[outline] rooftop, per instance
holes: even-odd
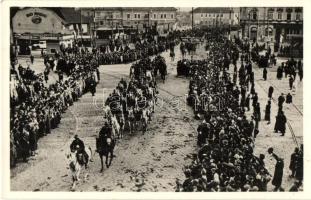
[[[233,11],[234,10],[227,7],[198,7],[194,9],[193,12],[194,13],[230,13],[230,9],[232,13]],[[192,13],[192,11],[189,12]]]

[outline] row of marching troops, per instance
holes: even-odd
[[[284,190],[281,186],[283,176],[284,160],[273,153],[273,148],[268,149],[268,153],[274,157],[276,161],[275,169],[273,177],[265,167],[265,155],[261,153],[259,157],[254,155],[254,146],[256,137],[259,133],[260,109],[258,102],[258,97],[254,85],[255,84],[251,64],[248,58],[240,63],[244,66],[239,69],[239,84],[235,83],[227,70],[232,67],[236,68],[236,62],[239,58],[239,51],[235,44],[231,43],[221,35],[214,34],[206,40],[209,44],[209,52],[206,60],[196,61],[190,61],[191,76],[187,101],[189,105],[193,107],[196,118],[203,120],[197,129],[197,143],[199,147],[198,153],[193,155],[192,163],[188,166],[186,166],[184,171],[186,178],[183,182],[177,181],[177,191],[197,192],[206,191],[267,191],[267,185],[272,179],[272,185],[276,186],[273,191]],[[302,170],[301,165],[303,154],[303,147],[295,149],[296,153],[292,155],[293,163],[289,168],[294,169],[293,174],[297,179],[296,183],[288,190],[297,192],[302,183]],[[245,102],[246,93],[252,94],[253,105],[253,113],[249,119]],[[279,106],[280,111],[278,115],[284,115],[281,102]],[[283,126],[286,121],[278,121],[283,124],[278,126]],[[230,59],[229,65],[225,60]]]
[[[91,92],[93,96],[96,92],[96,86],[100,79],[98,67],[100,63],[98,55],[100,51],[97,49],[92,52],[88,52],[87,49],[80,49],[76,51],[72,49],[68,48],[60,52],[56,52],[54,56],[50,56],[44,55],[44,59],[45,69],[43,73],[37,74],[28,66],[25,68],[20,65],[16,71],[16,63],[12,63],[11,68],[11,74],[15,74],[16,78],[12,81],[10,98],[11,108],[11,141],[10,145],[11,155],[11,163],[13,167],[20,157],[26,162],[28,157],[36,154],[38,138],[50,133],[52,129],[56,128],[60,122],[62,113],[71,105],[81,97],[85,92]],[[51,70],[58,72],[59,79],[53,84],[47,84]],[[146,51],[147,46],[143,46],[140,51]],[[135,87],[139,87],[140,81],[134,83]],[[160,51],[154,51],[155,54]]]
[[[174,37],[171,41],[162,41],[157,42],[153,41],[137,41],[134,49],[130,49],[128,45],[118,51],[108,52],[102,50],[102,47],[97,48],[90,51],[86,48],[80,48],[75,51],[76,47],[68,48],[64,49],[60,52],[56,52],[54,56],[44,55],[44,64],[46,65],[46,69],[44,72],[44,76],[46,83],[49,78],[49,74],[50,70],[57,71],[61,80],[64,76],[63,74],[69,75],[74,68],[76,64],[84,64],[83,62],[86,60],[93,60],[91,61],[98,65],[116,64],[132,62],[146,57],[160,53],[167,50],[173,46],[175,46],[177,42]],[[99,74],[98,70],[96,74]],[[173,43],[173,45],[170,44]]]
[[[99,134],[96,144],[97,151],[100,152],[103,144],[107,138],[112,138],[114,144],[116,143],[116,139],[121,139],[124,135],[124,131],[126,128],[131,135],[132,131],[141,129],[144,133],[147,129],[148,122],[151,121],[151,117],[155,107],[157,92],[157,86],[155,70],[157,68],[158,60],[164,60],[164,58],[159,55],[154,58],[153,62],[148,57],[141,60],[131,66],[129,83],[122,77],[117,86],[105,101],[105,122]]]

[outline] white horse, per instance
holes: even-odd
[[[66,156],[68,160],[68,163],[71,174],[72,180],[73,181],[71,189],[74,190],[77,182],[80,180],[79,178],[83,164],[87,169],[87,164],[92,160],[92,156],[93,156],[91,147],[89,145],[88,148],[85,148],[85,151],[88,156],[88,157],[86,160],[84,159],[82,154],[77,154],[77,151],[71,152],[69,152]],[[85,180],[88,175],[87,172],[83,180]]]
[[[119,129],[120,134],[120,138],[123,138],[125,125],[125,119],[122,111],[120,118],[119,116],[119,122],[118,123],[120,127],[120,131]]]
[[[113,115],[112,114],[111,109],[109,105],[106,105],[103,109],[104,113],[104,117],[109,118]]]
[[[147,130],[147,128],[148,122],[150,118],[150,114],[151,114],[148,108],[144,108],[142,111],[141,121],[143,130],[145,133]]]
[[[135,119],[134,112],[133,108],[129,108],[128,111],[128,115],[127,119],[128,117],[127,121],[129,126],[130,132],[131,135],[132,133],[132,131],[135,127]]]
[[[113,138],[116,138],[117,135],[120,139],[120,126],[117,119],[115,115],[112,115],[111,118],[112,128],[112,132]]]

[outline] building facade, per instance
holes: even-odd
[[[61,44],[68,46],[72,45],[73,41],[79,39],[83,39],[87,40],[90,36],[89,35],[90,28],[89,26],[90,22],[90,18],[87,18],[80,15],[79,11],[72,8],[41,8],[28,8],[18,9],[11,15],[13,42],[14,46],[19,48],[19,53],[24,54],[29,54],[34,47],[43,42],[46,44],[46,49],[47,53],[55,53],[53,52],[58,51]]]
[[[189,13],[193,13],[193,20],[194,26],[201,27],[207,26],[208,27],[226,27],[239,25],[240,13],[240,9],[235,7],[234,8],[222,7],[198,7]]]
[[[156,26],[159,32],[167,31],[172,30],[174,25],[176,22],[176,13],[177,9],[172,7],[104,7],[100,8],[83,8],[81,13],[85,16],[90,16],[94,18],[95,35],[100,39],[108,37],[116,32],[130,30],[135,30],[141,32],[145,31],[149,28]]]
[[[303,33],[303,9],[299,7],[245,7],[241,9],[241,18],[240,22],[243,29],[243,37],[257,42],[260,44],[264,43],[269,46],[277,52],[281,46],[296,45],[302,45]]]

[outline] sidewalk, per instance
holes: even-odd
[[[268,76],[267,81],[264,81],[262,77],[262,70],[257,65],[253,63],[253,69],[255,76],[255,89],[258,94],[260,103],[262,120],[259,124],[259,134],[256,139],[254,151],[255,155],[264,154],[266,155],[266,167],[273,176],[275,164],[275,159],[268,155],[267,150],[269,147],[273,147],[275,152],[279,157],[284,158],[283,182],[282,186],[286,191],[291,187],[295,179],[289,178],[291,172],[289,169],[290,157],[294,150],[294,148],[303,143],[303,82],[298,82],[295,93],[289,90],[289,83],[288,78],[284,78],[281,80],[276,79],[276,69],[278,65],[268,69]],[[288,104],[284,103],[284,113],[287,118],[287,123],[285,136],[282,137],[280,133],[274,133],[275,117],[277,114],[278,109],[277,100],[281,93],[287,94],[291,93],[293,97],[293,104]],[[268,99],[268,89],[271,85],[274,87],[273,99],[271,107],[271,124],[268,125],[264,118],[265,109]],[[270,182],[268,185],[268,191],[272,191],[274,187]]]

